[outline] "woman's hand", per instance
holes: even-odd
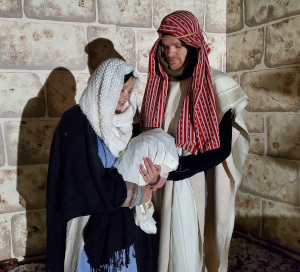
[[[161,171],[161,167],[158,165],[154,165],[151,160],[150,158],[143,157],[145,167],[141,164],[140,165],[140,173],[146,183],[151,185],[152,184],[156,183],[160,177],[159,175]],[[146,169],[144,168],[146,167]]]
[[[152,196],[152,189],[151,189],[146,185],[147,186],[142,186],[143,191],[143,195],[142,204],[146,203],[150,201]]]

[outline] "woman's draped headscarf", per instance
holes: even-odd
[[[119,157],[121,153],[126,147],[132,135],[132,126],[133,120],[136,110],[136,98],[134,90],[138,81],[138,76],[133,67],[123,60],[115,58],[111,58],[103,62],[93,73],[90,78],[87,86],[80,99],[79,104],[82,111],[87,117],[95,132],[104,142],[110,151],[115,157]],[[132,71],[134,78],[134,84],[130,99],[125,105],[121,114],[116,114],[115,112],[124,82],[124,76],[131,73]]]
[[[163,120],[166,103],[168,88],[168,76],[161,65],[157,56],[157,50],[163,33],[172,35],[172,36],[181,40],[188,45],[198,49],[197,62],[194,68],[192,76],[192,80],[183,103],[177,130],[176,141],[176,146],[196,154],[198,150],[204,152],[220,147],[218,124],[209,63],[208,56],[210,49],[205,41],[197,19],[191,12],[185,11],[176,11],[167,16],[163,19],[158,31],[160,37],[155,43],[151,50],[149,58],[149,66],[148,79],[142,106],[141,117],[141,127],[144,131],[156,127],[161,128],[163,124]]]

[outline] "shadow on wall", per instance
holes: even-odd
[[[24,225],[18,227],[24,231],[20,237],[22,246],[18,246],[17,252],[13,252],[17,256],[31,256],[44,254],[46,243],[46,214],[45,210],[46,204],[46,191],[47,169],[52,138],[54,131],[59,119],[63,112],[75,104],[76,84],[75,79],[70,71],[62,67],[57,67],[49,75],[41,89],[37,97],[31,98],[27,103],[23,111],[19,134],[18,147],[18,168],[17,187],[20,197],[20,204],[26,208],[26,218],[21,218],[17,221]],[[49,116],[45,120],[46,112],[46,108]]]
[[[124,60],[125,60],[114,48],[114,47],[113,43],[109,40],[104,38],[98,38],[89,43],[85,48],[85,52],[87,53],[88,57],[88,66],[90,74],[94,73],[93,72],[101,63],[110,58],[118,58]]]
[[[12,220],[12,228],[14,255],[18,257],[26,256],[25,261],[34,258],[42,258],[45,253],[46,243],[46,184],[50,151],[53,134],[59,120],[64,112],[76,104],[75,97],[77,91],[75,78],[69,70],[63,67],[57,67],[49,75],[37,96],[29,100],[23,110],[20,127],[17,151],[17,190],[19,194],[19,201],[21,206],[25,208],[27,214],[16,214]],[[124,59],[114,48],[113,42],[102,37],[91,42],[85,47],[85,51],[88,55],[88,66],[90,74],[105,60],[112,57]]]

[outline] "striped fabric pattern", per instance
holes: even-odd
[[[191,46],[198,48],[198,60],[193,72],[193,77],[182,106],[175,142],[177,147],[187,150],[196,155],[198,149],[201,153],[220,147],[218,124],[209,63],[208,56],[210,49],[205,41],[197,19],[193,14],[187,11],[176,11],[165,17],[162,22],[158,31],[159,34],[164,33],[168,33],[176,37],[180,37],[180,40]],[[148,78],[141,113],[141,126],[143,131],[154,128],[162,128],[168,88],[168,76],[159,61],[156,52],[160,42],[160,37],[154,45],[151,50],[149,58],[149,67]]]

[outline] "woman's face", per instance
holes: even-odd
[[[132,75],[123,86],[121,91],[120,96],[116,109],[116,113],[121,113],[125,104],[130,98],[131,93],[133,88],[134,82],[134,78]]]

